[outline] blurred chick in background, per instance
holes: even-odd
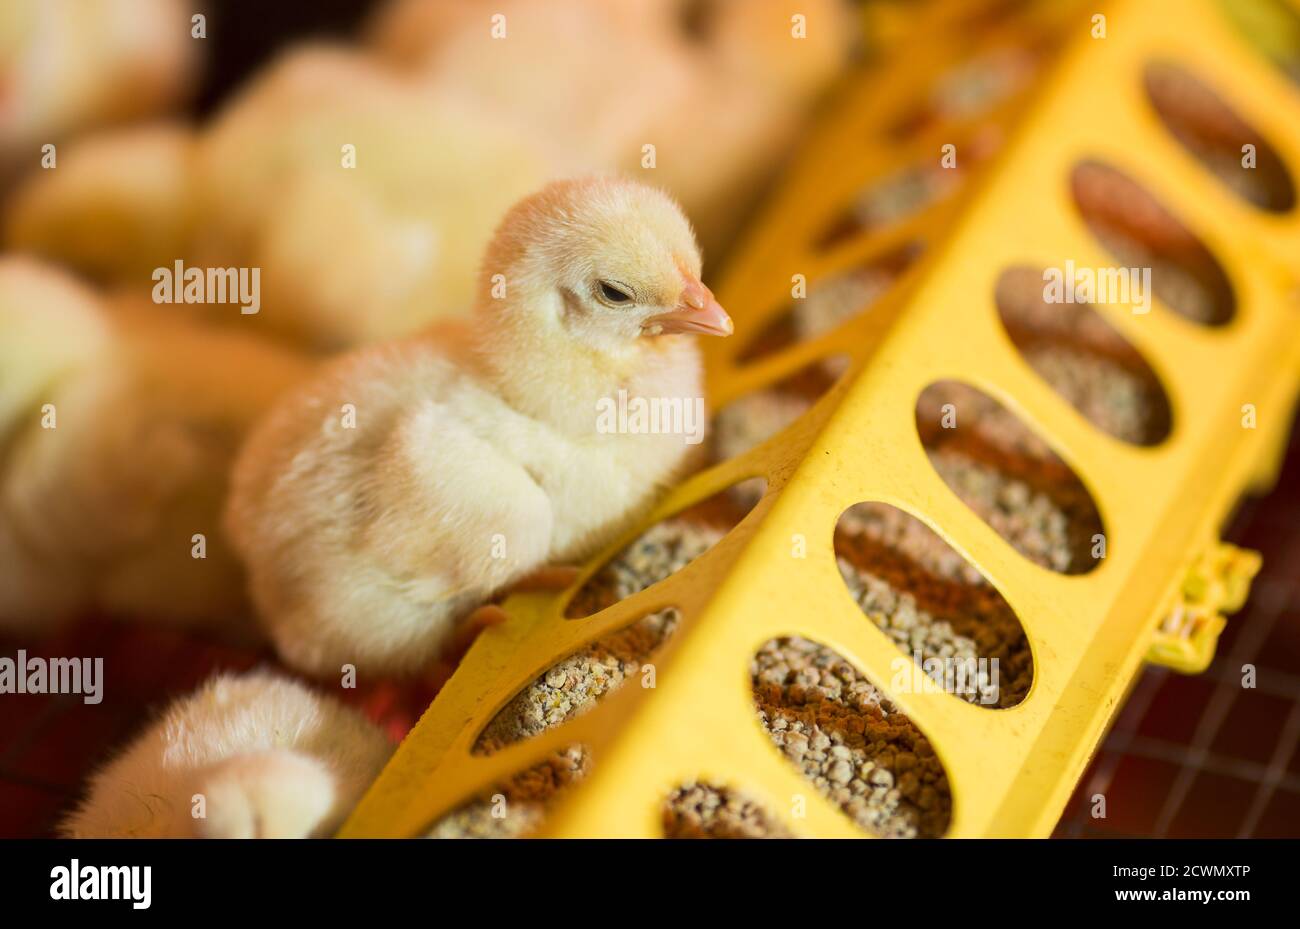
[[[185,97],[193,84],[197,53],[191,34],[191,17],[204,8],[200,3],[171,0],[5,0],[0,5],[0,188],[6,174],[40,162],[42,144],[59,142],[71,132],[98,125],[135,119],[167,110]]]
[[[701,260],[690,226],[674,202],[654,189],[620,179],[555,182],[512,208],[498,228],[482,264],[475,314],[420,338],[364,350],[333,361],[323,373],[285,398],[253,431],[237,463],[226,522],[249,571],[254,600],[285,663],[313,675],[336,675],[346,663],[371,676],[424,672],[445,652],[467,615],[504,588],[549,563],[579,560],[618,534],[680,476],[692,446],[682,432],[606,433],[598,428],[600,404],[618,397],[675,399],[689,404],[702,397],[700,358],[690,333],[730,335],[731,320],[700,282]]]
[[[364,58],[339,47],[307,46],[283,56],[196,134],[178,127],[146,127],[85,140],[68,151],[66,168],[37,174],[14,198],[6,235],[12,247],[52,256],[131,288],[151,287],[150,270],[181,259],[193,266],[261,268],[264,311],[240,324],[324,350],[412,333],[443,314],[463,313],[472,301],[473,267],[499,213],[548,175],[550,163],[513,134],[450,95],[419,93]],[[206,307],[203,315],[218,322],[239,318],[229,307]]]
[[[290,838],[327,837],[335,831],[389,758],[393,748],[381,731],[359,713],[298,683],[264,671],[238,676],[224,673],[213,678],[195,693],[177,701],[118,756],[91,779],[86,799],[61,827],[62,834],[74,838]]]
[[[455,0],[393,0],[374,18],[370,43],[377,53],[427,87],[459,89],[533,136],[558,148],[565,171],[600,170],[642,171],[646,144],[655,146],[655,167],[638,176],[667,190],[685,206],[707,251],[723,247],[737,228],[760,180],[772,169],[805,126],[811,104],[848,62],[857,31],[852,6],[845,0],[531,0]],[[794,19],[803,16],[801,32]]]
[[[406,335],[447,314],[464,314],[473,301],[473,270],[500,214],[550,174],[550,162],[518,137],[452,95],[420,95],[358,55],[340,49],[308,47],[286,56],[221,113],[199,144],[199,214],[218,217],[198,243],[201,254],[241,256],[264,269],[265,300],[283,305],[283,323],[267,322],[315,345],[333,348]],[[340,168],[344,145],[355,146],[356,169]]]
[[[231,462],[245,429],[282,389],[308,375],[308,363],[246,335],[203,330],[150,305],[105,301],[61,271],[25,258],[0,258],[0,629],[34,636],[93,610],[187,626],[212,625],[237,638],[248,614],[239,564],[222,538],[219,519]],[[195,534],[204,535],[204,557],[196,557]]]
[[[125,130],[69,143],[57,171],[36,171],[13,197],[4,233],[8,247],[60,260],[103,280],[144,291],[151,270],[181,259],[190,265],[261,268],[267,310],[242,324],[329,351],[410,334],[441,318],[466,315],[473,301],[475,263],[503,209],[550,177],[618,169],[665,188],[684,202],[710,250],[730,239],[761,179],[798,135],[810,103],[845,63],[855,28],[845,0],[715,0],[691,4],[648,0],[506,0],[507,39],[491,39],[492,3],[400,1],[376,20],[372,56],[328,46],[306,46],[282,54],[198,132],[171,125]],[[806,16],[806,38],[793,38],[791,16]],[[655,168],[642,168],[643,145],[655,145]],[[345,146],[354,146],[355,167],[346,167]],[[228,307],[205,315],[229,321]]]
[[[188,127],[178,123],[165,123],[89,135],[63,147],[56,170],[34,172],[10,200],[4,220],[9,247],[55,259],[103,282],[130,286],[144,293],[151,284],[153,270],[189,256],[194,229],[194,155],[196,136]]]

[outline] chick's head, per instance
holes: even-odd
[[[674,200],[655,188],[622,179],[600,177],[555,182],[517,204],[505,217],[487,251],[480,282],[480,311],[497,317],[503,325],[525,325],[545,335],[571,338],[596,351],[622,353],[662,335],[694,333],[724,336],[732,334],[733,322],[701,280],[701,255],[690,224]]]

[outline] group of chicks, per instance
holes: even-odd
[[[563,585],[571,565],[618,535],[691,465],[686,435],[599,433],[597,404],[610,397],[697,398],[703,390],[694,334],[729,336],[733,323],[701,280],[701,251],[680,202],[710,248],[727,240],[749,191],[848,54],[849,13],[839,2],[599,0],[397,0],[379,10],[366,48],[319,45],[288,50],[202,127],[160,122],[76,136],[79,129],[166,110],[196,67],[190,3],[141,0],[128,4],[23,0],[4,6],[13,41],[0,46],[0,184],[8,183],[0,293],[0,631],[27,641],[91,611],[271,641],[286,666],[322,680],[422,675],[471,628],[504,618],[492,600],[516,585]],[[389,755],[388,741],[360,715],[288,678],[220,676],[175,706],[97,776],[64,830],[71,835],[323,835],[332,832]],[[229,306],[157,306],[149,297],[154,268],[261,268],[264,289],[256,316]],[[196,795],[206,798],[206,816],[191,815]],[[807,19],[797,41],[791,17]]]
[[[287,49],[199,127],[170,120],[99,132],[58,147],[58,169],[34,173],[11,198],[5,230],[8,245],[62,261],[109,284],[130,286],[181,257],[192,265],[261,268],[268,310],[254,324],[312,349],[336,349],[406,334],[444,314],[467,312],[474,295],[473,267],[502,211],[549,178],[610,171],[643,175],[681,200],[710,252],[727,242],[756,186],[802,127],[810,102],[848,59],[852,29],[845,0],[510,0],[398,0],[378,10],[364,46],[316,42]],[[22,152],[32,165],[37,141],[55,141],[55,126],[0,126],[0,148]],[[135,17],[173,20],[170,38],[189,35],[188,8],[178,0],[134,0]],[[20,95],[25,57],[5,68]]]

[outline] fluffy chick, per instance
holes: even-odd
[[[190,20],[197,6],[176,0],[7,0],[0,4],[0,176],[19,165],[34,168],[41,162],[40,145],[60,141],[65,134],[94,125],[137,118],[165,110],[185,95],[192,82],[199,44],[190,37]]]
[[[522,127],[530,137],[558,146],[564,170],[609,170],[620,162],[631,147],[655,140],[640,137],[649,116],[675,106],[694,90],[689,64],[663,20],[666,6],[643,0],[509,0],[494,4],[399,1],[381,10],[372,26],[371,41],[382,56],[410,73],[427,89],[457,88],[491,112]]]
[[[198,150],[198,215],[207,221],[199,255],[263,267],[264,299],[277,308],[260,322],[307,344],[333,349],[409,335],[443,316],[466,314],[474,302],[474,266],[503,210],[550,177],[552,161],[518,134],[451,93],[422,94],[362,56],[328,46],[307,46],[284,55],[202,133]],[[355,167],[343,166],[355,153]]]
[[[533,138],[556,147],[556,157],[570,170],[642,171],[646,144],[655,145],[654,179],[684,204],[707,248],[718,247],[733,233],[761,180],[804,129],[810,105],[846,63],[858,31],[851,4],[841,0],[505,0],[489,4],[467,0],[394,0],[381,8],[371,26],[370,40],[377,53],[431,89],[456,88]],[[804,35],[796,37],[794,16],[803,17]]]
[[[209,333],[150,305],[111,304],[59,271],[29,259],[10,257],[0,261],[0,629],[36,635],[91,609],[175,623],[217,625],[235,634],[246,611],[240,565],[221,537],[219,519],[229,468],[246,428],[282,389],[306,377],[311,367],[298,357],[237,333]],[[195,533],[206,536],[206,557],[194,558]]]
[[[443,315],[465,314],[473,303],[475,265],[501,212],[552,174],[552,159],[513,130],[449,91],[419,91],[360,55],[329,45],[308,45],[282,55],[199,130],[162,126],[106,133],[67,145],[58,171],[37,173],[18,188],[6,232],[8,245],[53,258],[113,283],[141,290],[151,286],[151,270],[181,259],[191,266],[260,268],[263,311],[242,320],[225,306],[197,309],[207,317],[325,351],[412,334]]]
[[[818,98],[849,63],[860,30],[854,5],[839,0],[684,0],[676,4],[679,18],[683,7],[693,5],[703,10],[694,31],[677,29],[679,54],[691,62],[690,94],[650,114],[632,151],[625,152],[620,166],[630,170],[639,165],[644,140],[657,144],[656,180],[685,204],[707,248],[717,248],[731,240],[783,158],[807,133]],[[796,38],[795,16],[801,17],[803,32]]]
[[[618,179],[555,182],[510,209],[485,253],[474,315],[427,336],[347,355],[282,402],[255,428],[236,465],[226,525],[249,570],[253,597],[284,660],[309,674],[334,674],[345,662],[380,675],[424,670],[448,647],[458,620],[503,588],[547,562],[580,559],[624,528],[681,473],[692,445],[683,434],[618,434],[598,431],[599,405],[619,396],[683,400],[701,397],[701,364],[690,333],[730,334],[732,322],[699,280],[702,262],[690,227],[674,202],[654,189]]]
[[[64,146],[56,170],[35,172],[15,191],[4,217],[5,240],[10,248],[57,259],[96,279],[147,286],[155,269],[189,257],[194,230],[193,203],[196,181],[194,171],[195,132],[185,125],[165,123],[100,132]]]
[[[86,798],[62,825],[62,833],[72,838],[183,837],[234,838],[299,838],[328,836],[335,831],[386,762],[393,748],[382,732],[359,713],[296,682],[264,672],[241,675],[222,674],[208,681],[196,693],[178,700],[115,759],[92,777]]]

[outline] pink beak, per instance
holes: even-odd
[[[672,311],[649,318],[644,323],[642,331],[646,334],[677,333],[695,333],[725,337],[734,333],[734,323],[727,313],[716,300],[712,292],[695,276],[683,269],[682,273],[685,283],[679,303]]]

